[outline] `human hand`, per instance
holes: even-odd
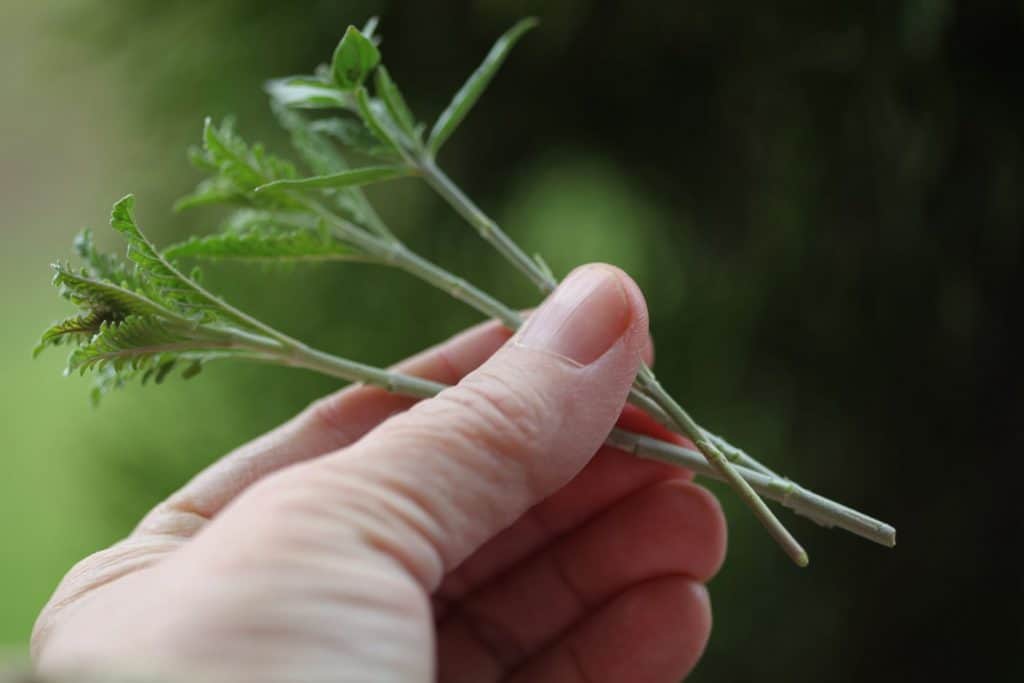
[[[208,468],[148,514],[127,539],[82,561],[70,571],[36,623],[32,652],[40,672],[134,670],[166,680],[272,682],[368,681],[665,682],[678,680],[694,666],[708,638],[711,616],[704,583],[717,571],[725,552],[725,523],[715,499],[682,471],[643,461],[601,445],[621,411],[642,354],[649,348],[645,303],[635,283],[607,265],[576,269],[513,339],[496,323],[481,325],[399,366],[403,372],[458,385],[419,403],[372,388],[354,386],[319,402],[287,424],[234,452]],[[627,412],[628,426],[671,439],[642,415]]]

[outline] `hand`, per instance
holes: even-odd
[[[709,636],[710,610],[705,583],[724,558],[726,525],[712,495],[688,481],[688,474],[601,446],[619,415],[642,354],[649,350],[645,304],[637,287],[623,273],[606,265],[575,270],[512,341],[497,323],[480,326],[402,364],[400,371],[458,385],[418,404],[373,388],[353,387],[321,401],[290,422],[215,463],[154,509],[127,539],[86,559],[73,568],[37,620],[32,653],[41,672],[142,672],[162,680],[263,682],[392,681],[675,682],[694,666]],[[671,439],[640,414],[627,413],[628,426]]]

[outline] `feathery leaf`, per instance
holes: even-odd
[[[283,196],[268,195],[258,198],[252,194],[255,188],[276,180],[296,178],[298,174],[293,164],[268,153],[260,144],[249,145],[235,131],[231,120],[226,120],[218,127],[208,118],[204,124],[202,150],[193,152],[194,163],[204,169],[215,169],[215,175],[202,181],[194,192],[178,201],[176,210],[211,203],[244,201],[255,202],[275,208],[294,208],[294,203]]]
[[[335,239],[326,231],[315,231],[301,228],[292,230],[235,232],[224,232],[191,239],[170,247],[164,251],[165,256],[172,259],[195,258],[210,260],[240,260],[289,262],[343,260],[363,260],[367,259],[353,248]]]
[[[161,380],[184,360],[186,364],[183,376],[194,376],[208,359],[233,356],[261,357],[279,347],[279,342],[267,336],[268,329],[205,291],[194,278],[183,274],[140,232],[133,215],[133,198],[129,195],[114,205],[110,225],[127,241],[127,260],[98,252],[88,231],[76,238],[75,247],[86,263],[79,271],[65,264],[55,264],[54,282],[63,296],[81,309],[80,313],[57,323],[44,332],[36,352],[68,342],[75,346],[68,360],[68,372],[95,371],[97,381],[93,399],[137,376]],[[316,238],[315,231],[300,227],[310,245]]]

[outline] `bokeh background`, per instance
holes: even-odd
[[[236,114],[241,132],[285,151],[260,90],[264,78],[304,72],[327,58],[346,25],[381,14],[386,61],[421,118],[431,120],[501,31],[525,13],[542,18],[442,155],[449,172],[530,251],[541,251],[559,274],[584,261],[607,260],[632,272],[650,298],[660,377],[702,421],[813,489],[886,519],[900,529],[897,549],[888,550],[784,516],[812,553],[810,569],[794,569],[728,492],[721,493],[732,527],[728,562],[712,586],[716,625],[708,653],[691,680],[831,681],[1019,677],[1024,583],[1013,549],[1023,537],[1012,470],[1024,447],[1019,330],[1024,170],[1024,95],[1018,54],[1024,44],[1024,3],[938,0],[833,3],[516,1],[424,2],[42,0],[4,3],[0,13],[0,321],[0,647],[23,652],[34,616],[72,562],[125,534],[145,510],[217,456],[288,417],[335,384],[302,372],[238,365],[213,366],[195,381],[122,391],[92,410],[86,380],[61,378],[62,352],[29,360],[38,331],[68,310],[48,285],[48,262],[68,254],[75,231],[92,224],[109,247],[116,243],[103,229],[111,203],[130,190],[138,195],[140,220],[161,243],[213,228],[211,214],[172,215],[169,206],[198,179],[183,156],[206,115]],[[217,268],[208,277],[219,292],[293,334],[333,351],[385,365],[474,322],[475,314],[401,274],[356,266],[289,269]],[[519,306],[534,303],[533,293],[434,197],[411,181],[375,189],[385,214],[412,245]]]

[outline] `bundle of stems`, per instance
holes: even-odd
[[[354,362],[309,347],[217,298],[177,266],[183,259],[233,259],[287,261],[362,261],[398,268],[447,293],[515,331],[523,322],[520,312],[409,248],[381,219],[361,189],[363,185],[409,176],[422,179],[478,232],[480,236],[546,296],[559,281],[540,256],[530,257],[439,168],[436,153],[472,108],[516,41],[536,23],[528,18],[502,36],[426,135],[380,60],[373,19],[362,31],[350,26],[330,62],[314,75],[277,80],[267,84],[276,114],[315,175],[302,177],[290,163],[271,156],[260,145],[248,145],[229,124],[205,123],[202,149],[193,151],[196,164],[212,173],[179,207],[225,202],[242,205],[220,233],[194,238],[159,252],[135,225],[130,197],[116,204],[111,224],[128,239],[131,267],[112,256],[97,253],[87,233],[76,245],[87,266],[80,273],[58,264],[56,281],[65,296],[85,310],[83,315],[58,323],[44,335],[43,346],[70,341],[79,345],[69,360],[69,370],[98,369],[101,389],[118,386],[137,374],[162,380],[182,359],[189,363],[186,375],[194,374],[210,359],[233,357],[303,367],[351,381],[364,382],[414,397],[433,397],[444,385]],[[763,495],[824,526],[836,526],[889,547],[896,541],[893,527],[811,492],[778,475],[740,449],[697,424],[660,384],[651,369],[643,364],[628,399],[666,427],[689,438],[696,451],[617,428],[607,442],[627,452],[680,465],[730,484],[794,562],[806,566],[808,555],[762,500]],[[358,154],[386,162],[350,168],[335,142]],[[346,116],[310,121],[295,109],[338,109]],[[374,96],[363,82],[373,73]]]

